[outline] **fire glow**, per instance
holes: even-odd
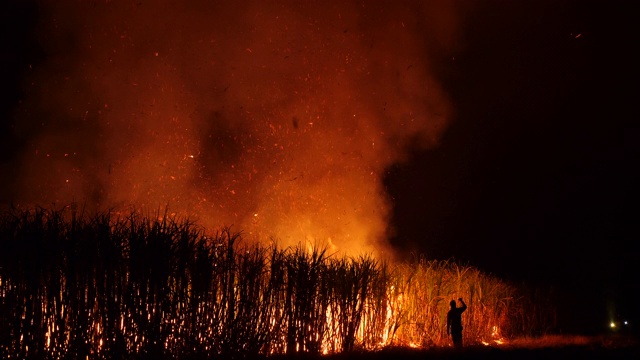
[[[56,1],[43,4],[40,21],[41,43],[47,56],[40,64],[35,64],[25,87],[26,97],[15,113],[23,127],[16,129],[28,139],[19,175],[16,204],[42,204],[79,202],[89,210],[112,208],[156,209],[168,205],[175,213],[186,214],[211,227],[231,224],[259,242],[274,240],[284,246],[304,242],[314,245],[326,244],[345,253],[387,253],[388,219],[391,205],[381,181],[387,167],[404,159],[408,146],[428,147],[436,145],[451,111],[430,68],[430,54],[449,48],[455,33],[455,17],[448,5],[415,1],[395,6],[355,2],[247,2],[232,5],[198,1],[187,3],[91,2],[75,4],[72,10]]]
[[[113,238],[115,262],[95,261],[111,271],[110,277],[88,276],[81,256],[70,271],[69,254],[45,272],[35,295],[26,290],[19,266],[0,267],[0,296],[26,306],[5,314],[13,326],[1,344],[15,354],[88,355],[158,351],[218,354],[237,350],[265,354],[300,352],[331,353],[355,348],[376,349],[391,345],[427,347],[449,343],[442,324],[448,299],[480,290],[481,298],[470,299],[469,332],[476,343],[502,341],[500,325],[511,324],[506,314],[513,306],[509,287],[476,271],[468,271],[449,263],[385,264],[393,254],[387,243],[391,205],[381,180],[389,167],[406,159],[409,149],[436,146],[452,112],[431,68],[438,54],[446,53],[455,41],[456,17],[450,3],[415,1],[395,5],[364,2],[237,2],[226,4],[207,1],[171,2],[80,2],[71,9],[57,1],[42,2],[38,27],[45,59],[33,65],[24,89],[25,97],[16,109],[16,133],[26,140],[12,200],[21,208],[50,204],[73,204],[70,234],[77,230],[76,214],[107,213],[124,219],[90,223],[119,235],[127,226],[162,230],[170,217],[180,214],[211,230],[233,226],[251,246],[241,253],[230,244],[206,241],[205,271],[166,269],[172,261],[153,265],[166,272],[159,283],[136,264],[157,260],[142,255],[136,262],[128,235],[91,239],[95,243]],[[126,222],[127,214],[150,213],[165,206],[172,212],[153,219]],[[211,273],[208,292],[196,288],[200,277]],[[26,215],[25,233],[43,217]],[[270,277],[280,277],[287,286],[269,283]],[[335,279],[353,279],[337,290]],[[279,260],[263,258],[268,247]],[[323,278],[308,272],[316,269],[327,270]],[[316,249],[327,249],[329,256],[317,257]],[[261,270],[252,278],[250,264]],[[34,255],[50,244],[27,251]],[[195,249],[190,260],[200,265]],[[482,287],[495,284],[495,293]],[[59,220],[54,213],[46,225]],[[60,239],[76,239],[64,233]],[[157,250],[149,243],[148,254]]]

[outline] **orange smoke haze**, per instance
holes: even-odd
[[[16,131],[30,139],[17,174],[21,188],[15,195],[16,204],[64,204],[75,201],[89,209],[134,208],[153,212],[168,206],[171,212],[190,217],[209,228],[230,225],[250,238],[275,239],[284,246],[306,241],[353,253],[387,251],[388,219],[392,206],[381,182],[386,168],[406,158],[409,146],[434,147],[445,128],[451,111],[430,67],[430,54],[440,54],[452,46],[456,27],[452,4],[435,1],[368,2],[354,1],[254,1],[250,2],[178,1],[127,2],[121,1],[50,1],[41,7],[38,31],[45,58],[34,66],[25,84],[24,99],[16,110]]]

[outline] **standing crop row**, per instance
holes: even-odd
[[[0,351],[3,358],[94,358],[99,359],[148,357],[181,358],[188,356],[243,355],[265,355],[301,352],[331,353],[388,346],[448,346],[444,325],[449,300],[460,296],[470,300],[464,323],[468,343],[488,342],[550,328],[553,324],[553,308],[536,303],[519,288],[452,261],[418,259],[403,263],[392,263],[367,256],[345,257],[302,246],[287,248],[244,243],[240,233],[225,227],[209,235],[194,222],[161,214],[143,216],[134,212],[124,215],[111,212],[89,216],[68,210],[38,209],[5,212],[0,221]]]

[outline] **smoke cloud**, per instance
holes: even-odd
[[[275,238],[282,246],[303,242],[328,244],[332,249],[353,253],[387,251],[388,221],[392,205],[381,182],[387,167],[406,158],[408,146],[436,146],[452,111],[432,71],[431,55],[441,53],[453,44],[456,26],[452,4],[439,1],[368,2],[364,1],[68,1],[43,2],[39,10],[38,37],[45,56],[33,69],[24,86],[25,97],[15,111],[15,132],[28,140],[19,162],[13,201],[20,204],[64,204],[75,201],[91,210],[117,208],[156,209],[168,206],[171,212],[189,217],[210,228],[231,225],[247,237],[267,241]]]

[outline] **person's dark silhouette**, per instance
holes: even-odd
[[[452,340],[455,348],[462,348],[463,344],[462,337],[462,314],[467,308],[467,306],[461,297],[459,300],[461,304],[461,307],[456,307],[456,301],[452,300],[450,303],[451,308],[447,314],[447,335],[451,335]]]

